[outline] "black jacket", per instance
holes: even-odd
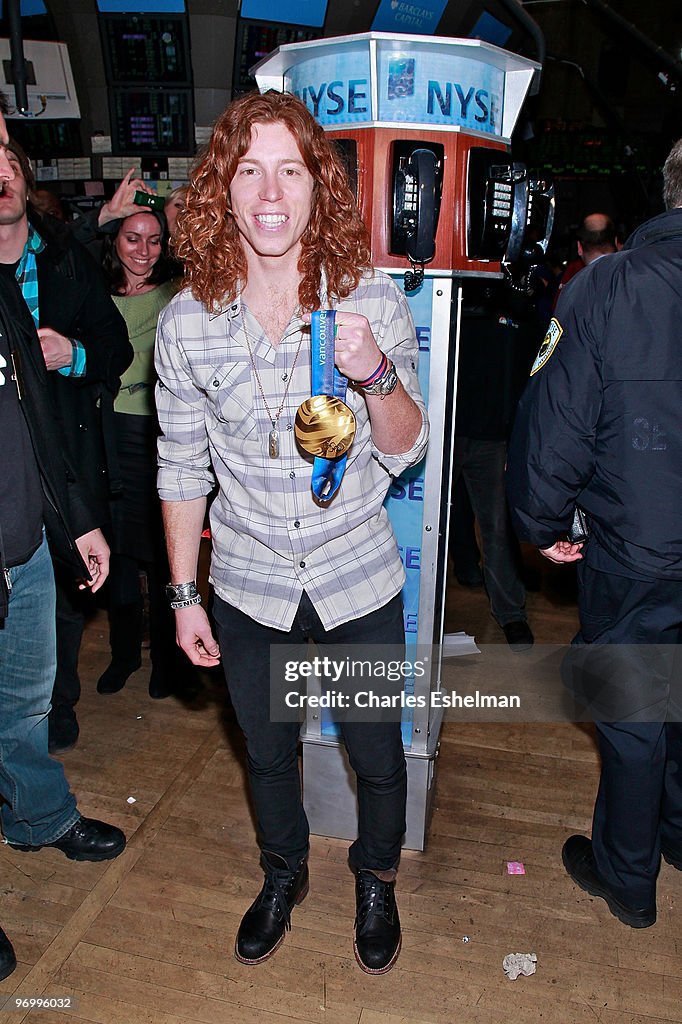
[[[682,432],[682,208],[656,216],[637,230],[620,253],[603,257],[578,274],[562,292],[554,317],[517,414],[508,461],[508,496],[518,535],[543,548],[552,544],[569,527],[575,501],[588,513],[592,536],[586,550],[587,563],[599,567],[599,548],[607,553],[629,575],[682,580],[682,446],[679,439]]]
[[[77,482],[73,470],[67,464],[62,443],[62,426],[52,404],[52,392],[40,345],[32,319],[18,285],[4,274],[0,274],[0,329],[7,339],[13,359],[21,400],[20,406],[27,423],[40,474],[43,497],[43,518],[52,555],[70,570],[73,576],[87,578],[88,572],[73,540],[97,527],[99,523],[87,503],[87,497]],[[7,610],[7,595],[4,571],[0,571],[0,619],[5,617]],[[4,555],[0,530],[0,569],[4,569]]]
[[[39,218],[32,213],[31,221],[47,244],[37,257],[40,327],[48,327],[83,344],[86,354],[86,375],[81,378],[67,377],[54,370],[48,373],[54,400],[64,427],[64,441],[71,460],[78,470],[79,477],[91,493],[99,524],[103,525],[109,517],[108,500],[120,487],[116,462],[113,417],[113,401],[119,389],[121,375],[132,361],[133,353],[125,323],[113,301],[101,271],[83,247],[72,238],[69,229],[53,218]]]

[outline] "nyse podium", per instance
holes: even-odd
[[[386,503],[406,571],[404,595],[407,658],[427,658],[425,675],[407,680],[404,688],[418,698],[403,715],[402,728],[408,770],[407,849],[424,849],[434,785],[441,714],[431,695],[441,688],[440,646],[443,632],[447,546],[462,277],[501,276],[501,262],[512,234],[523,230],[508,150],[510,137],[537,64],[477,40],[369,33],[282,46],[252,69],[260,90],[274,89],[297,94],[340,147],[370,236],[374,266],[390,274],[402,288],[405,271],[423,270],[423,281],[408,297],[417,330],[420,351],[419,378],[429,411],[432,438],[425,459],[392,483]],[[332,719],[309,708],[302,729],[304,802],[313,833],[352,839],[358,834],[354,780]]]

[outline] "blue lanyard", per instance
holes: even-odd
[[[312,395],[331,395],[345,402],[348,380],[338,370],[335,365],[335,310],[320,310],[311,314],[311,343]],[[347,460],[347,453],[332,459],[315,456],[312,475],[312,489],[315,496],[319,501],[328,502],[334,497],[340,486],[344,473]]]

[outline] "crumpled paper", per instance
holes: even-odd
[[[509,953],[504,958],[502,964],[504,970],[509,980],[516,980],[520,975],[529,976],[536,972],[537,956],[535,953]]]

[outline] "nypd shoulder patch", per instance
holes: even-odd
[[[530,372],[531,376],[538,372],[546,363],[554,351],[563,333],[563,329],[556,318],[551,319],[546,335],[542,343]]]

